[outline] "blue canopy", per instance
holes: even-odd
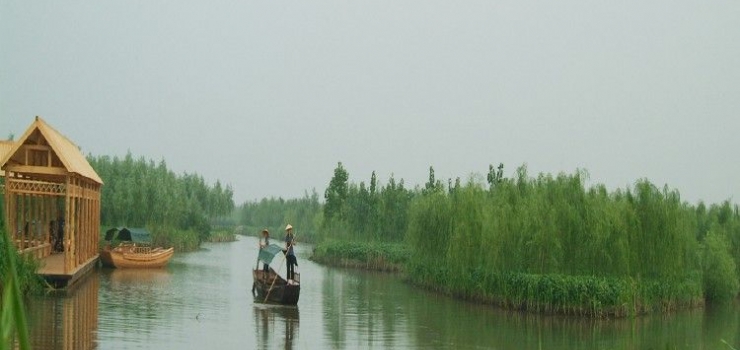
[[[267,264],[269,264],[278,253],[282,253],[283,248],[279,246],[274,244],[271,244],[259,250],[259,260]]]

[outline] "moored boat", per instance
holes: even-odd
[[[174,254],[174,248],[151,247],[150,243],[150,235],[145,229],[114,228],[106,231],[106,241],[112,241],[117,233],[117,239],[122,242],[112,249],[109,243],[100,253],[100,257],[103,264],[107,266],[119,268],[159,268],[165,266]]]

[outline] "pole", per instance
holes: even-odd
[[[278,276],[278,272],[282,266],[283,262],[286,260],[287,256],[287,251],[286,251],[277,270],[276,271],[276,275],[273,280],[267,294],[266,293],[265,300],[262,302],[266,302],[272,290]],[[293,245],[293,241],[294,243],[296,235],[294,235],[293,238],[287,248],[289,250]]]

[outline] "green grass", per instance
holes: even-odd
[[[200,246],[200,238],[197,232],[190,230],[180,230],[167,226],[153,226],[149,229],[152,234],[152,246],[161,246],[166,248],[170,247],[174,247],[176,253],[181,252],[196,251]]]
[[[211,242],[232,242],[236,240],[236,234],[232,231],[224,230],[221,230],[217,231],[212,231],[209,237],[208,241]]]
[[[715,206],[702,212],[682,201],[677,191],[657,187],[645,180],[638,181],[633,188],[610,193],[601,185],[587,190],[583,184],[584,173],[569,175],[527,177],[526,168],[520,168],[513,179],[506,179],[489,187],[473,182],[450,191],[429,192],[417,197],[412,206],[406,240],[413,249],[407,268],[410,280],[418,284],[464,298],[484,301],[515,309],[595,316],[611,315],[620,316],[693,307],[708,301],[734,299],[738,291],[737,255],[733,256],[740,243],[740,216],[737,209]],[[709,227],[718,233],[714,234],[706,235]]]
[[[362,268],[370,270],[387,271],[401,271],[404,265],[408,260],[410,251],[406,245],[399,243],[363,242],[332,240],[328,240],[316,245],[312,255],[311,259],[318,262],[334,266]]]
[[[595,317],[623,317],[655,312],[667,312],[704,305],[700,282],[693,278],[677,283],[667,283],[659,281],[641,281],[628,278],[559,275],[553,274],[495,273],[477,268],[470,271],[456,271],[449,269],[434,269],[424,266],[410,265],[407,271],[408,278],[413,283],[446,294],[467,300],[497,305],[509,309],[549,314],[562,314]],[[465,287],[450,287],[451,275],[463,274],[466,280]]]
[[[0,305],[0,350],[9,349],[13,348],[13,340],[17,338],[18,346],[22,349],[31,349],[30,344],[24,307],[21,293],[23,284],[29,285],[28,278],[24,281],[24,276],[28,271],[24,270],[29,267],[18,255],[16,250],[11,244],[5,232],[0,228],[0,253],[0,274],[2,274],[2,278],[0,286],[0,294],[2,298]]]

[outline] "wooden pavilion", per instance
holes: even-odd
[[[38,273],[57,286],[65,286],[73,283],[93,267],[98,258],[98,245],[100,237],[100,192],[102,181],[76,145],[37,116],[34,121],[21,138],[14,142],[8,141],[0,142],[0,168],[5,179],[4,190],[6,229],[20,253],[32,255],[42,261]]]

